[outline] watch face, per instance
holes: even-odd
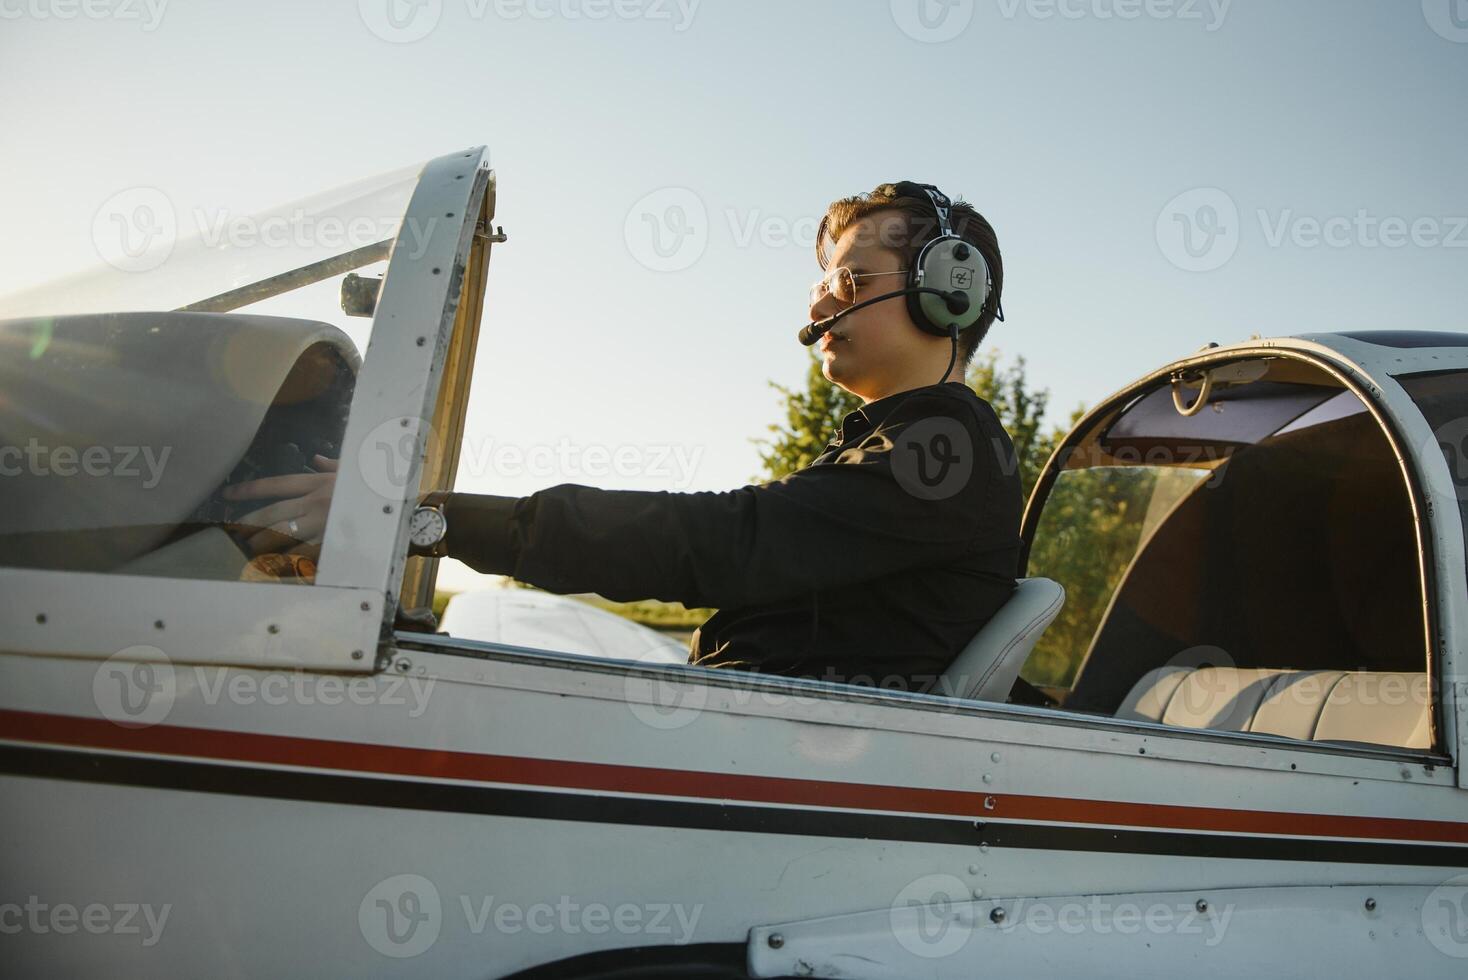
[[[440,510],[427,507],[419,507],[410,517],[409,537],[412,544],[420,548],[431,548],[442,540],[446,531],[446,519]]]

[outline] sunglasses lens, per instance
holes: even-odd
[[[830,290],[832,294],[838,301],[848,304],[854,303],[856,289],[855,280],[850,270],[844,267],[837,267],[830,277]]]
[[[855,280],[850,270],[844,267],[838,267],[829,271],[826,276],[811,287],[810,296],[811,305],[818,303],[828,294],[833,296],[840,302],[848,305],[855,302]]]

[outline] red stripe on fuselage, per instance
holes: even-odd
[[[759,803],[966,817],[975,819],[1088,824],[1149,829],[1468,844],[1468,823],[1279,811],[1264,811],[962,791],[659,768],[473,753],[167,725],[131,729],[100,719],[0,709],[0,740],[248,763],[340,770],[384,775],[506,784],[554,789],[695,798],[741,803]]]

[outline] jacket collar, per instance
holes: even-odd
[[[969,391],[966,385],[956,382],[943,382],[900,391],[876,400],[846,414],[841,421],[838,442],[844,444],[857,437],[880,426],[898,405],[914,394],[953,390],[956,394],[958,390]]]

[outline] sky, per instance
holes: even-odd
[[[145,187],[184,216],[202,208],[248,213],[477,144],[489,145],[507,243],[494,249],[470,415],[471,465],[459,489],[519,494],[566,481],[642,489],[717,490],[744,485],[759,474],[757,439],[781,413],[771,382],[802,384],[811,354],[794,341],[817,270],[810,237],[828,201],[898,179],[932,182],[975,205],[996,227],[1004,256],[1006,318],[985,340],[1007,364],[1023,357],[1031,385],[1050,390],[1053,422],[1213,340],[1362,328],[1468,329],[1468,0],[351,0],[231,3],[191,0],[0,0],[0,294],[25,288],[100,262],[95,225],[108,202]],[[504,449],[557,447],[552,466],[511,465]]]

